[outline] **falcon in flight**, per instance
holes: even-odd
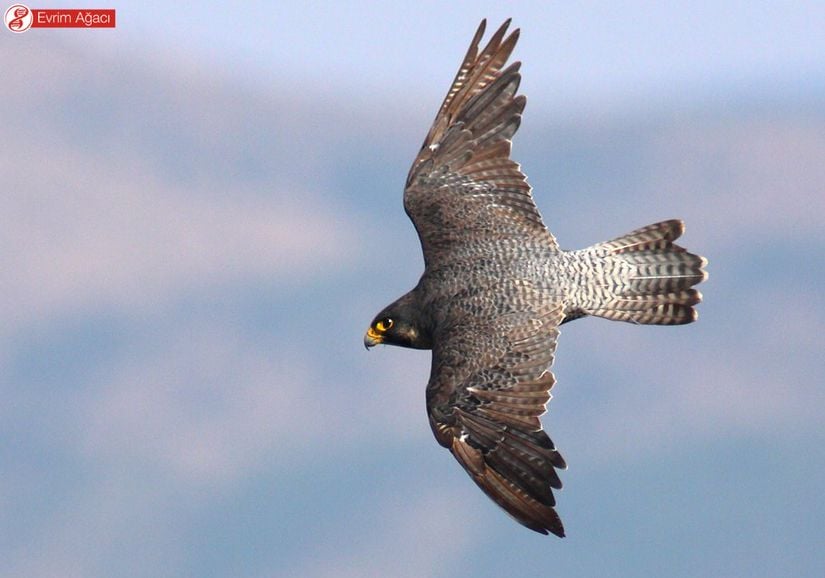
[[[363,341],[368,348],[380,343],[432,350],[432,367],[426,390],[427,411],[435,439],[452,453],[479,487],[518,522],[537,532],[564,536],[563,525],[555,510],[554,490],[562,487],[557,471],[567,466],[540,423],[555,380],[551,372],[560,324],[588,315],[640,324],[677,325],[696,321],[701,294],[692,287],[706,279],[705,260],[673,243],[685,230],[681,220],[662,221],[581,250],[563,251],[544,224],[519,165],[510,158],[511,141],[519,126],[526,99],[519,93],[520,61],[505,67],[519,36],[519,29],[506,36],[509,19],[495,32],[482,50],[478,48],[486,27],[483,20],[408,174],[403,200],[421,243],[426,268],[416,287],[383,309],[372,321]]]

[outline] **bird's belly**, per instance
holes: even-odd
[[[427,269],[419,284],[421,294],[426,296],[421,308],[431,313],[434,328],[447,321],[458,310],[472,315],[477,308],[475,304],[482,301],[491,304],[489,311],[518,310],[530,304],[511,300],[510,295],[517,286],[527,288],[533,294],[540,295],[542,300],[565,301],[574,288],[574,277],[568,273],[574,269],[569,262],[571,255],[562,251],[535,250],[531,252],[528,247],[502,254],[499,245],[496,252],[477,251],[470,257]]]

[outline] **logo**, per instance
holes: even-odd
[[[30,9],[26,6],[21,4],[15,4],[5,12],[4,21],[7,28],[14,33],[21,33],[26,31],[30,28],[116,28],[116,11],[112,9]]]
[[[21,33],[26,31],[32,26],[33,18],[33,13],[29,8],[21,4],[17,4],[12,6],[5,12],[4,21],[7,28],[14,33]]]

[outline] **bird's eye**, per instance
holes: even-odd
[[[375,325],[376,330],[383,333],[390,329],[393,326],[394,322],[391,318],[384,318],[384,319],[377,321]]]

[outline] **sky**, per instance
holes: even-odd
[[[118,2],[117,9],[117,29],[0,31],[0,172],[0,550],[0,577],[326,576],[475,577],[525,574],[569,576],[816,576],[825,574],[821,489],[825,484],[823,251],[825,232],[825,7],[818,3],[524,3],[505,8],[500,2],[340,3],[211,3],[195,9],[180,3]],[[582,248],[659,220],[678,217],[688,224],[681,244],[710,259],[697,323],[680,328],[640,327],[588,318],[564,325],[553,368],[557,381],[543,424],[568,462],[557,507],[568,531],[565,539],[538,535],[514,523],[486,498],[431,434],[423,402],[430,353],[386,347],[364,352],[361,338],[374,313],[414,285],[424,268],[418,241],[400,203],[405,174],[482,16],[494,27],[509,15],[522,32],[514,58],[521,60],[528,106],[512,152],[529,177],[543,218],[564,248]]]

